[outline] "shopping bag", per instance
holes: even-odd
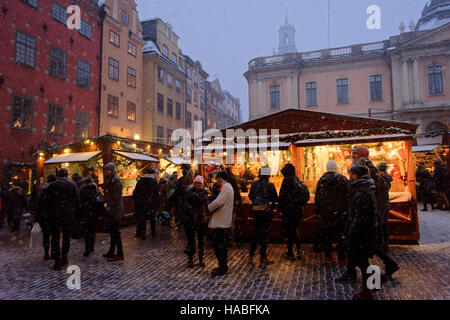
[[[42,245],[43,238],[43,234],[41,226],[40,227],[39,223],[35,223],[31,231],[30,237],[30,241],[29,248],[38,247]]]

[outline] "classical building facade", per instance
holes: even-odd
[[[222,114],[223,112],[222,121],[222,127],[227,128],[236,125],[240,123],[240,102],[239,98],[235,97],[228,91],[224,89],[223,93],[224,95],[224,99],[222,103]]]
[[[211,82],[207,81],[206,84],[206,109],[207,125],[207,129],[222,129],[222,114],[221,105],[224,99],[224,97],[219,80],[215,78],[215,80]]]
[[[244,75],[249,83],[249,116],[251,120],[276,112],[290,108],[356,115],[415,122],[419,124],[419,132],[429,131],[438,128],[448,128],[450,124],[450,73],[448,72],[450,63],[450,23],[442,24],[445,14],[449,13],[450,0],[434,0],[424,9],[424,21],[431,10],[440,10],[439,27],[430,29],[424,28],[424,24],[419,21],[417,30],[402,33],[387,40],[375,43],[358,44],[345,47],[319,50],[310,52],[291,53],[254,59],[249,62],[249,69]]]
[[[142,50],[145,43],[142,39],[142,27],[140,23],[136,7],[136,3],[132,0],[106,0],[104,6],[102,53],[101,113],[100,130],[101,135],[109,134],[121,137],[139,140],[143,133],[143,57]]]
[[[1,49],[0,62],[0,118],[2,122],[0,134],[4,142],[0,147],[0,183],[9,182],[11,177],[23,180],[29,184],[32,179],[30,169],[38,158],[39,151],[51,146],[62,145],[92,136],[98,136],[99,84],[101,49],[101,32],[98,2],[83,0],[27,1],[2,0],[0,45]],[[72,5],[78,5],[81,10],[81,30],[69,30],[66,25],[67,19],[66,8]]]
[[[143,28],[143,38],[147,43],[143,50],[144,56],[143,70],[144,74],[144,110],[143,139],[166,145],[175,144],[171,140],[173,132],[177,129],[185,127],[185,97],[186,75],[180,64],[180,50],[178,47],[178,41],[179,37],[175,34],[171,25],[159,19],[155,19],[142,22]]]

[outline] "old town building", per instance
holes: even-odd
[[[194,125],[196,121],[200,121],[202,125],[202,131],[206,130],[206,81],[209,76],[204,70],[200,62],[192,60],[188,55],[181,55],[184,62],[183,68],[187,75],[185,97],[185,126],[193,138],[194,134]]]
[[[163,144],[175,144],[171,140],[173,132],[177,129],[185,127],[185,93],[186,75],[180,64],[180,50],[178,46],[178,37],[170,24],[165,22],[160,19],[154,19],[142,22],[143,30],[143,38],[147,43],[143,50],[144,54],[143,72],[144,76],[144,111],[143,138],[148,141],[151,141]]]
[[[105,13],[103,21],[102,58],[101,108],[100,135],[110,134],[121,137],[139,140],[143,132],[143,57],[142,50],[145,43],[142,39],[142,28],[136,7],[136,3],[132,0],[106,0],[104,5]]]
[[[0,131],[0,135],[5,142],[0,147],[0,158],[1,184],[13,178],[23,180],[23,186],[30,185],[32,178],[32,166],[36,159],[37,152],[50,146],[67,144],[85,138],[98,135],[99,81],[101,54],[101,32],[97,1],[77,0],[60,0],[48,1],[26,0],[22,1],[12,0],[2,0],[0,45],[1,49],[0,62],[0,115],[2,123]],[[81,10],[81,29],[69,30],[66,25],[68,17],[66,10],[70,5],[78,5]]]
[[[326,49],[309,52],[290,53],[253,59],[249,63],[249,69],[245,74],[249,87],[249,116],[250,120],[290,108],[321,111],[415,122],[420,124],[418,132],[431,131],[449,128],[450,120],[450,75],[448,71],[450,63],[450,41],[449,0],[433,0],[426,7],[416,29],[411,25],[412,31],[405,32],[404,23],[400,34],[381,42],[352,45],[346,47]],[[429,29],[430,25],[438,27]]]
[[[222,114],[221,105],[224,99],[224,96],[221,87],[219,79],[215,79],[215,80],[211,82],[207,81],[206,86],[207,94],[206,92],[207,99],[206,97],[207,120],[207,129],[222,129]]]

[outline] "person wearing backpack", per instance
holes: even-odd
[[[281,171],[284,177],[280,191],[278,202],[278,210],[282,213],[283,221],[283,226],[285,233],[287,248],[287,252],[282,256],[288,260],[295,260],[293,249],[294,243],[296,246],[298,260],[302,259],[303,255],[298,234],[298,227],[303,216],[303,209],[309,201],[310,197],[309,191],[307,187],[296,175],[296,170],[293,164],[286,164]]]
[[[185,205],[186,217],[185,225],[188,243],[188,268],[192,268],[194,265],[193,259],[196,249],[195,237],[197,234],[198,245],[199,267],[206,267],[203,260],[204,254],[204,239],[207,227],[206,220],[206,211],[209,192],[204,186],[204,180],[202,176],[197,176],[194,181],[194,184],[189,186],[186,191]]]
[[[137,222],[136,227],[136,233],[135,237],[145,241],[146,239],[146,222],[149,218],[151,227],[152,237],[155,237],[156,233],[156,212],[159,208],[160,204],[159,197],[159,186],[155,176],[155,170],[151,168],[146,168],[144,171],[144,175],[139,180],[133,193],[133,198]]]
[[[260,246],[260,264],[272,264],[275,262],[267,258],[267,246],[269,229],[272,221],[275,205],[278,200],[278,195],[275,187],[273,183],[269,182],[270,175],[271,175],[269,167],[262,167],[259,172],[259,180],[252,183],[249,194],[249,198],[252,203],[252,210],[254,214],[255,223],[254,226],[255,234],[253,240],[252,240],[249,254],[251,259],[255,255],[258,243]]]

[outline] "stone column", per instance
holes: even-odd
[[[257,110],[255,117],[259,117],[265,114],[265,110],[266,106],[265,107],[264,90],[264,85],[263,80],[258,80],[257,87],[257,106],[256,110]]]
[[[414,91],[414,101],[416,102],[420,102],[421,98],[421,88],[420,75],[418,59],[415,59],[413,63],[413,69],[414,87],[413,85]]]
[[[402,84],[403,100],[403,104],[409,104],[410,102],[409,82],[408,67],[408,63],[407,61],[403,61],[402,64]]]
[[[286,78],[285,95],[285,105],[281,107],[282,111],[284,109],[290,108],[291,106],[291,100],[292,82],[292,77],[290,76]]]

